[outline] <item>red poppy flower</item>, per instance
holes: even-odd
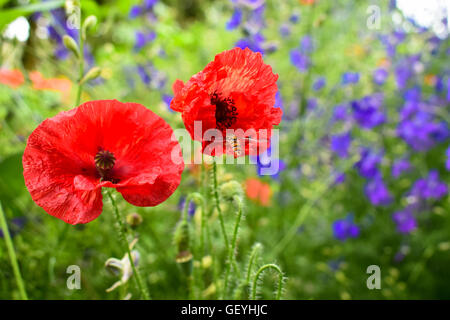
[[[25,80],[23,75],[21,71],[16,69],[12,70],[4,69],[0,69],[0,83],[8,86],[14,89],[18,87],[23,84]]]
[[[62,77],[60,78],[44,78],[42,74],[38,71],[32,71],[29,75],[30,79],[32,82],[32,88],[36,90],[47,90],[60,92],[62,97],[63,101],[67,102],[70,97],[70,94],[72,86],[72,82],[67,78]]]
[[[253,52],[249,49],[234,48],[216,55],[215,59],[206,66],[204,70],[195,75],[185,84],[180,80],[176,80],[173,85],[174,97],[171,103],[171,108],[175,111],[181,112],[185,126],[193,139],[202,142],[203,148],[203,153],[210,155],[218,155],[217,151],[205,148],[215,139],[205,139],[205,132],[210,129],[218,129],[222,137],[227,137],[226,129],[240,130],[236,136],[242,141],[238,141],[241,149],[238,155],[262,153],[268,146],[271,134],[272,126],[280,123],[282,112],[280,108],[274,108],[278,75],[273,74],[271,66],[264,63],[261,54]],[[201,131],[194,132],[194,121],[201,121]],[[249,130],[257,132],[251,137],[247,137],[245,133]],[[226,139],[222,138],[223,148],[228,151]],[[253,150],[247,138],[253,138],[253,147],[258,149]],[[244,136],[239,136],[239,132],[243,132]],[[235,148],[232,152],[236,155]]]
[[[179,184],[184,165],[180,147],[177,141],[171,139],[173,132],[170,126],[161,118],[140,104],[130,103],[120,103],[114,99],[87,102],[72,110],[63,112],[52,118],[46,120],[37,127],[29,137],[23,158],[25,183],[34,201],[48,213],[71,224],[86,223],[98,217],[102,211],[102,187],[115,188],[130,203],[137,206],[155,206],[167,199],[175,190]]]
[[[263,206],[269,206],[272,194],[271,188],[269,184],[261,181],[261,180],[254,178],[248,178],[245,182],[245,186],[246,194],[249,199],[253,200]]]

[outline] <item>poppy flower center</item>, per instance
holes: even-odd
[[[109,151],[101,149],[95,156],[94,160],[97,171],[100,176],[102,181],[110,181],[114,183],[118,182],[117,181],[117,180],[112,178],[111,175],[112,168],[114,167],[116,159],[113,153]]]
[[[215,114],[216,124],[217,128],[221,130],[229,128],[236,122],[237,117],[238,113],[237,112],[237,108],[235,107],[233,99],[229,98],[230,97],[225,98],[221,97],[216,91],[211,96],[211,104],[216,106]]]

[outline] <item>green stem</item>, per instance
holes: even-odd
[[[214,156],[213,159],[213,190],[215,202],[215,206],[218,212],[219,219],[224,239],[225,244],[227,251],[229,250],[229,246],[228,237],[226,232],[224,220],[221,209],[220,204],[218,192],[217,173],[217,169],[216,160]]]
[[[110,190],[108,189],[107,194],[112,204],[114,211],[115,218],[119,228],[118,230],[120,239],[123,245],[126,249],[127,254],[132,268],[133,273],[135,276],[136,281],[142,295],[145,300],[149,300],[150,296],[147,288],[142,279],[141,275],[139,271],[135,266],[129,244],[126,238],[126,231],[125,226],[123,222],[122,217]]]
[[[10,260],[11,265],[13,269],[14,274],[16,281],[20,294],[22,300],[28,300],[25,288],[18,264],[16,255],[11,237],[9,231],[4,213],[0,202],[0,226],[3,230],[4,237]]]
[[[226,297],[231,267],[232,264],[235,259],[235,254],[237,239],[240,223],[242,216],[242,206],[241,199],[237,197],[234,197],[234,201],[237,205],[238,209],[238,211],[234,228],[233,235],[233,236],[230,249],[228,253],[228,260],[226,266],[225,280],[224,284],[223,297],[224,299]]]
[[[75,107],[79,105],[81,101],[81,97],[83,84],[81,82],[82,79],[84,74],[84,47],[83,49],[84,42],[81,31],[79,33],[79,70],[78,83],[76,101]]]
[[[279,275],[277,292],[276,296],[276,300],[280,300],[281,298],[283,282],[283,274],[281,270],[277,265],[273,264],[267,264],[263,266],[257,271],[257,272],[253,281],[252,300],[256,300],[257,283],[259,279],[259,277],[262,273],[264,271],[267,269],[271,269],[275,270],[278,274]]]

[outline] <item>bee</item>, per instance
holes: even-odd
[[[241,143],[238,141],[240,140],[257,142],[257,140],[249,137],[239,138],[236,136],[234,135],[230,137],[226,137],[226,140],[228,144],[232,147],[234,154],[235,157],[239,157],[240,156],[244,153],[241,147]]]

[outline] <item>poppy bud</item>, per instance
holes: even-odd
[[[77,44],[75,40],[71,37],[67,35],[64,35],[63,38],[63,42],[67,49],[68,49],[78,58],[80,58],[81,55]]]
[[[86,33],[89,29],[94,27],[97,23],[97,18],[93,15],[89,15],[85,20],[82,26],[82,38],[83,40],[86,39]]]
[[[94,67],[90,69],[80,81],[80,84],[82,84],[90,80],[92,80],[100,76],[101,72],[101,69],[98,67]]]
[[[220,192],[223,198],[224,199],[228,201],[233,201],[235,197],[237,197],[242,200],[243,195],[243,191],[242,187],[237,181],[233,180],[232,180],[221,185],[220,190]]]
[[[126,222],[133,228],[135,228],[141,224],[143,220],[142,216],[137,213],[131,213],[126,216]]]
[[[174,236],[174,240],[177,247],[178,253],[176,257],[176,262],[182,264],[186,263],[192,260],[193,257],[190,251],[190,241],[189,226],[186,220],[182,220],[177,226]]]

